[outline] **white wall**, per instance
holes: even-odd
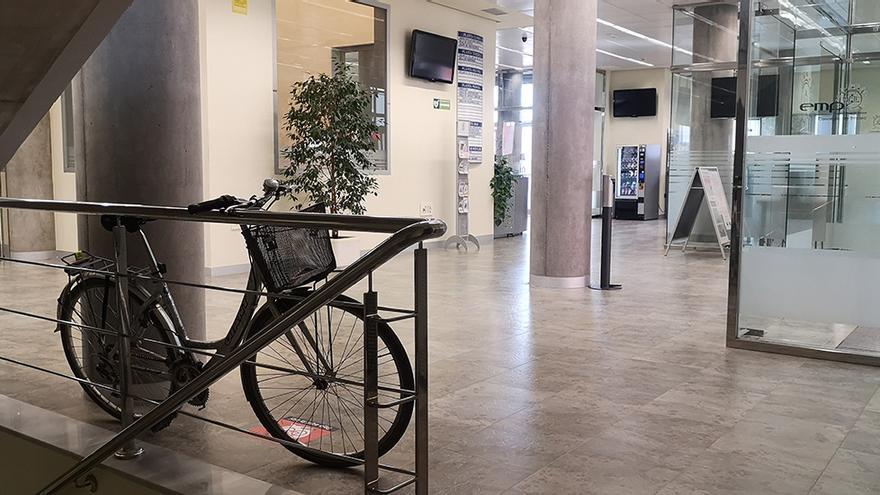
[[[447,222],[450,233],[454,233],[457,212],[456,185],[456,91],[454,85],[424,82],[407,76],[407,48],[411,30],[419,29],[455,38],[459,30],[482,35],[485,39],[486,50],[484,88],[484,155],[482,164],[470,168],[470,213],[469,220],[471,233],[478,236],[491,235],[493,231],[493,206],[489,186],[494,170],[494,107],[495,23],[434,4],[412,0],[396,0],[388,2],[391,6],[391,22],[389,39],[390,85],[390,157],[391,175],[378,178],[380,185],[379,197],[368,200],[369,214],[418,216],[420,202],[425,201],[432,203],[435,216]],[[434,98],[450,99],[453,105],[451,111],[439,111],[432,108]]]
[[[49,113],[53,187],[54,199],[76,201],[76,182],[75,173],[69,172],[64,172],[64,157],[61,103],[59,98],[52,106]],[[55,213],[55,227],[56,249],[60,251],[73,252],[78,250],[77,224],[76,215],[67,213]]]
[[[387,0],[390,10],[388,53],[390,68],[389,93],[389,138],[391,175],[379,176],[379,196],[368,200],[367,213],[373,215],[418,216],[420,201],[432,202],[435,216],[446,221],[453,233],[456,211],[455,86],[414,80],[407,76],[407,55],[410,30],[421,29],[452,37],[460,30],[473,32],[487,38],[484,110],[484,160],[482,165],[472,166],[470,177],[470,230],[477,236],[493,234],[492,201],[488,184],[493,173],[493,107],[495,23],[420,0]],[[205,197],[215,197],[222,194],[251,195],[258,191],[262,180],[274,172],[272,68],[272,17],[270,0],[250,0],[248,16],[232,13],[230,3],[213,0],[200,0],[203,91],[203,151],[205,159]],[[206,264],[216,272],[248,263],[242,240],[236,226],[209,226],[206,234]],[[433,110],[433,98],[444,98],[453,101],[452,111]],[[381,238],[376,236],[360,236],[365,250]]]
[[[667,136],[670,123],[671,99],[671,73],[666,69],[655,69],[614,71],[607,73],[607,104],[604,151],[605,173],[616,175],[618,147],[626,145],[649,144],[660,144],[662,149],[661,186],[661,205],[665,191],[665,168],[667,152]],[[635,89],[641,88],[656,88],[658,92],[658,102],[657,115],[653,117],[627,118],[613,118],[612,98],[614,90]]]
[[[230,1],[200,0],[200,35],[202,70],[202,113],[204,194],[207,199],[226,194],[247,197],[260,192],[262,180],[274,174],[273,53],[273,14],[271,0],[250,0],[247,15],[233,14]],[[225,267],[248,263],[243,240],[238,226],[206,224],[206,260],[208,268]]]

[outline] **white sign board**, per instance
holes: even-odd
[[[672,237],[666,249],[667,254],[674,243],[683,240],[685,249],[700,210],[704,203],[708,208],[720,249],[722,253],[722,257],[726,258],[725,247],[730,246],[731,212],[724,191],[719,171],[716,167],[697,167],[692,177],[689,189],[674,228]]]

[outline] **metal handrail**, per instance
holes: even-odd
[[[409,247],[427,240],[440,237],[447,231],[443,221],[411,218],[374,217],[309,213],[289,213],[262,211],[240,211],[229,213],[214,212],[191,214],[185,208],[161,206],[4,198],[0,198],[0,209],[6,208],[154,219],[213,223],[270,225],[393,234],[281,316],[268,328],[219,360],[147,413],[140,417],[55,480],[39,493],[44,494],[54,493],[68,483],[84,475],[132,441],[140,434],[157,424],[207,388],[284,334],[287,329],[302,322],[310,315],[368,276],[376,269]],[[417,295],[417,305],[424,310],[426,294]],[[417,335],[417,339],[426,344],[427,335]],[[421,370],[417,362],[417,375],[426,375],[426,371]],[[417,455],[417,464],[427,464],[426,459],[420,460]],[[417,382],[424,381],[423,376],[417,376]],[[424,326],[426,322],[422,321],[416,327]]]
[[[211,212],[192,214],[182,207],[50,200],[7,198],[0,198],[0,208],[7,208],[98,215],[125,216],[161,220],[191,221],[205,223],[276,225],[292,227],[393,234],[418,224],[424,227],[430,227],[432,231],[424,240],[442,236],[446,230],[445,222],[419,218],[366,216],[316,213],[282,212],[255,210],[235,210],[229,213]]]

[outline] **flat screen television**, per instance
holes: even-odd
[[[415,29],[412,33],[411,45],[410,76],[435,82],[453,83],[454,79],[458,41],[454,39]]]
[[[722,78],[713,78],[711,90],[710,117],[714,119],[725,118],[735,118],[736,102],[737,77],[724,77]]]
[[[656,88],[650,88],[648,89],[639,89],[617,90],[613,92],[613,117],[641,117],[656,116],[657,112],[657,92]]]
[[[736,77],[725,77],[723,78],[713,78],[712,83],[710,117],[715,118],[736,118],[736,99],[737,81]],[[757,87],[752,89],[757,95],[756,105],[754,109],[754,116],[759,118],[768,117],[774,117],[778,115],[779,86],[779,76],[774,74],[759,75]]]

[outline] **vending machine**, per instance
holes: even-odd
[[[629,220],[654,220],[659,218],[661,155],[661,145],[634,145],[618,147],[617,188],[615,202],[615,218]]]

